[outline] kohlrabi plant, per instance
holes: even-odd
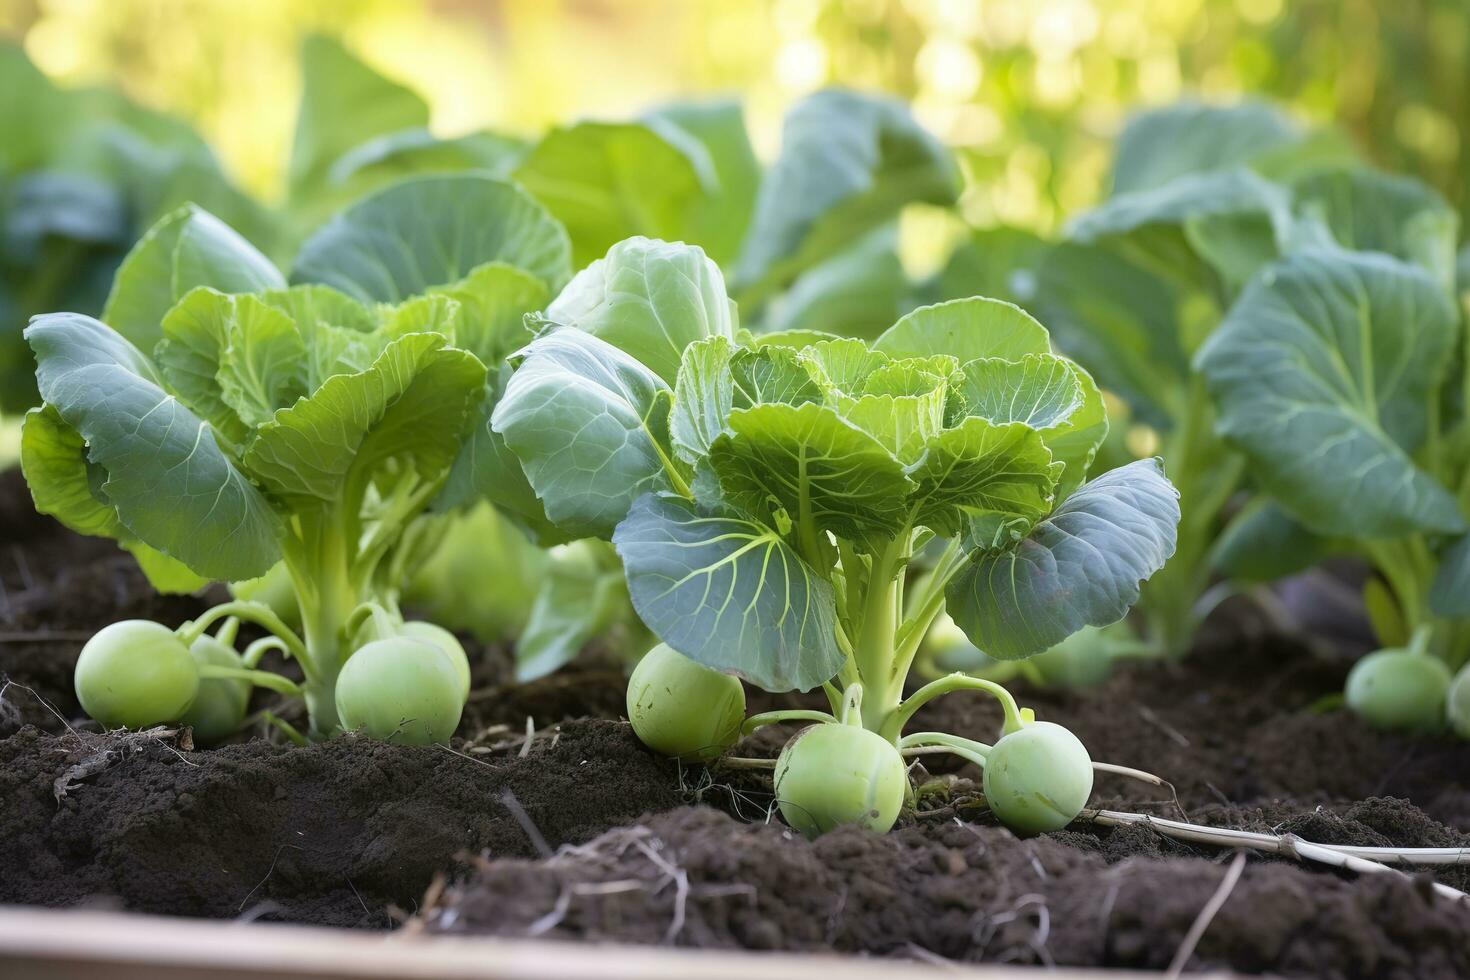
[[[1255,484],[1299,527],[1308,552],[1323,550],[1314,541],[1366,557],[1376,572],[1364,592],[1365,605],[1384,649],[1359,660],[1346,681],[1347,705],[1376,727],[1422,731],[1465,728],[1465,676],[1470,655],[1470,491],[1470,374],[1465,367],[1465,319],[1455,280],[1456,215],[1438,195],[1416,182],[1359,169],[1314,173],[1294,184],[1295,219],[1289,253],[1260,272],[1199,352],[1195,365],[1218,407],[1218,434],[1245,455]]]
[[[437,512],[476,498],[478,481],[495,454],[484,421],[502,357],[524,341],[523,318],[567,278],[570,251],[563,228],[519,188],[488,177],[466,175],[405,181],[350,207],[305,242],[288,282],[268,260],[222,223],[195,207],[171,216],[149,233],[124,263],[102,320],[65,312],[40,316],[27,329],[44,405],[28,413],[21,458],[38,509],[83,532],[113,537],[134,552],[157,585],[178,589],[255,578],[282,564],[300,631],[265,603],[236,598],[175,629],[147,622],[114,623],[85,644],[75,676],[85,709],[106,726],[182,722],[207,711],[211,736],[229,729],[244,684],[302,698],[313,738],[347,729],[406,742],[441,741],[453,733],[468,691],[466,654],[452,634],[431,624],[405,621],[397,602],[403,586],[436,543]],[[230,627],[211,638],[205,630],[221,619],[247,620],[264,629],[300,668],[300,682],[262,669],[249,650],[236,661]]]
[[[1128,407],[1127,443],[1134,454],[1163,456],[1182,498],[1177,555],[1142,591],[1140,636],[1162,653],[1183,655],[1199,621],[1225,590],[1211,590],[1214,548],[1230,506],[1250,484],[1246,459],[1215,433],[1215,408],[1204,378],[1190,369],[1193,355],[1218,326],[1251,276],[1290,245],[1294,182],[1307,170],[1344,159],[1350,154],[1331,135],[1306,132],[1276,110],[1260,104],[1217,106],[1186,103],[1141,114],[1127,125],[1117,142],[1108,199],[1071,221],[1065,240],[1047,248],[1020,248],[1002,239],[1000,259],[1014,251],[1023,263],[1010,279],[1019,302],[1049,326],[1059,348],[1085,366],[1105,389],[1121,397]],[[1276,576],[1308,566],[1318,553],[1276,548],[1269,563],[1258,560],[1253,570]],[[1255,541],[1282,523],[1279,511],[1247,509],[1241,534]]]
[[[944,609],[992,657],[1017,658],[1040,652],[1086,626],[1118,621],[1174,548],[1177,496],[1156,460],[1142,460],[1085,483],[1086,470],[1108,426],[1101,394],[1085,371],[1051,352],[1047,330],[1013,304],[976,298],[922,308],[902,318],[873,343],[801,331],[753,336],[739,329],[718,267],[694,246],[631,238],[579,273],[539,318],[540,334],[518,353],[492,420],[552,523],[570,535],[611,539],[622,559],[632,603],[662,643],[637,670],[629,690],[629,715],[647,743],[672,755],[709,759],[754,727],[782,720],[818,721],[786,745],[776,768],[776,790],[786,820],[809,834],[849,821],[887,830],[910,794],[903,751],[939,747],[986,766],[987,799],[1004,820],[1023,831],[1056,828],[1073,819],[1091,791],[1092,769],[1085,748],[1061,726],[1036,722],[995,682],[956,673],[906,694],[905,682],[928,627]],[[942,693],[979,690],[999,699],[1006,721],[995,746],[945,733],[906,731],[917,710]],[[729,674],[772,692],[823,689],[830,709],[760,713],[735,726],[744,697]],[[906,572],[920,548],[944,538],[931,571],[911,589]]]

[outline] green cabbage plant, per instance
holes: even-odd
[[[727,748],[741,731],[788,718],[819,721],[788,744],[777,767],[776,788],[787,821],[811,834],[850,820],[887,830],[909,792],[901,750],[937,746],[984,764],[991,807],[1019,829],[1043,829],[1068,823],[1088,798],[1092,770],[1085,748],[1063,727],[1033,721],[1000,685],[961,674],[949,675],[904,696],[910,668],[928,627],[944,609],[990,655],[1016,659],[1043,651],[1083,627],[1118,621],[1174,549],[1179,503],[1157,460],[1143,460],[1086,482],[1086,471],[1108,427],[1102,397],[1087,372],[1051,352],[1047,330],[1014,305],[978,297],[922,308],[902,318],[873,343],[802,331],[752,336],[739,328],[718,267],[697,247],[636,238],[619,243],[578,274],[537,320],[541,332],[510,359],[514,367],[491,424],[517,459],[546,519],[569,535],[611,539],[621,557],[632,603],[662,644],[641,663],[629,686],[629,714],[644,741],[668,754],[706,758]],[[941,732],[905,732],[916,710],[941,693],[980,689],[1000,699],[1007,721],[994,747]],[[779,711],[745,719],[741,679],[768,691],[824,689],[831,711]],[[910,589],[906,572],[921,548],[943,538],[933,571]]]
[[[174,212],[154,227],[123,263],[101,320],[73,313],[40,315],[26,330],[44,403],[25,417],[21,461],[38,509],[85,533],[112,537],[133,552],[157,586],[181,591],[211,580],[247,581],[283,564],[300,623],[299,632],[265,603],[237,598],[177,628],[137,622],[110,625],[84,646],[75,677],[82,707],[106,726],[181,722],[213,686],[258,685],[303,699],[314,738],[349,728],[406,742],[440,741],[452,734],[469,688],[465,653],[450,633],[429,623],[406,622],[398,608],[400,589],[436,544],[438,513],[478,500],[480,474],[496,455],[483,422],[495,393],[503,355],[524,342],[523,315],[542,306],[569,275],[570,247],[561,225],[513,184],[482,176],[456,175],[403,181],[348,208],[307,239],[288,278],[238,234],[196,206]],[[228,617],[251,621],[270,633],[301,669],[300,683],[233,656],[227,637],[213,637],[208,659],[193,653],[211,624]],[[240,698],[229,701],[237,727],[245,706]]]

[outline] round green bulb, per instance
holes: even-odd
[[[661,643],[652,648],[638,663],[629,680],[626,696],[626,711],[637,736],[649,747],[664,755],[706,762],[720,755],[737,741],[746,706],[744,689],[739,679],[705,666]]]
[[[1444,662],[1431,655],[1398,648],[1389,648],[1372,653],[1358,660],[1348,675],[1345,690],[1347,705],[1371,726],[1379,729],[1415,732],[1433,732],[1444,728],[1446,697],[1452,680],[1450,672]]]
[[[361,647],[349,657],[337,680],[335,702],[342,727],[349,731],[358,731],[378,739],[399,744],[424,745],[448,741],[458,725],[464,704],[459,677],[442,650],[431,643],[402,636],[376,640]]]
[[[180,720],[196,698],[200,682],[195,660],[179,636],[161,624],[143,620],[129,620],[112,624],[99,631],[84,645],[75,668],[74,686],[83,710],[106,727],[140,729]]]
[[[787,823],[811,839],[842,824],[858,824],[878,832],[886,832],[893,827],[903,806],[908,785],[907,768],[897,747],[870,730],[840,723],[820,723],[805,729],[785,745],[777,760],[774,784],[779,807]]]
[[[207,744],[217,742],[234,733],[243,721],[253,687],[247,681],[216,678],[200,679],[197,695],[192,704],[179,720],[192,728],[196,743]],[[197,638],[190,647],[190,653],[197,665],[241,668],[245,666],[241,657],[234,649],[212,636],[205,634]]]
[[[1093,787],[1093,771],[1090,756],[1080,740],[1065,727],[1047,722],[1031,722],[999,739],[987,755],[983,775],[983,789],[989,809],[1007,826],[1022,833],[1033,834],[1061,829],[1073,821],[1085,806]]]

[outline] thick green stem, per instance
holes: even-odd
[[[899,750],[931,746],[942,747],[949,753],[977,764],[983,768],[991,748],[988,744],[941,732],[918,732],[903,737],[898,741]]]
[[[1000,702],[1004,714],[1003,733],[1007,734],[1020,729],[1024,723],[1023,715],[1011,694],[1002,686],[994,682],[962,673],[956,672],[925,685],[900,704],[885,720],[884,725],[877,731],[884,737],[896,743],[902,735],[903,728],[918,710],[929,701],[941,695],[959,690],[979,690],[991,694]]]
[[[245,600],[236,600],[213,607],[178,631],[179,638],[189,645],[206,631],[208,627],[221,618],[234,617],[254,623],[271,632],[301,664],[304,673],[309,679],[314,672],[315,664],[308,645],[264,603]]]
[[[284,694],[295,696],[301,696],[303,690],[299,685],[282,676],[269,671],[212,665],[199,666],[199,676],[204,679],[240,680]]]
[[[346,622],[358,603],[351,576],[351,556],[355,549],[355,540],[347,535],[354,523],[346,511],[333,508],[299,518],[298,535],[285,550],[286,563],[300,600],[305,643],[316,666],[315,675],[308,678],[303,690],[310,721],[310,735],[315,738],[328,737],[340,727],[335,704],[335,682],[349,652]]]
[[[902,692],[902,677],[895,677],[896,662],[894,641],[897,628],[898,578],[904,567],[907,534],[891,541],[872,557],[854,655],[858,673],[864,688],[862,714],[864,726],[876,732],[882,728],[887,717],[898,705]]]
[[[833,714],[809,709],[785,709],[759,713],[747,718],[740,729],[742,737],[750,734],[761,727],[779,722],[800,720],[830,723],[838,720]]]

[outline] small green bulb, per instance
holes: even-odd
[[[425,641],[399,636],[370,642],[354,652],[343,667],[336,683],[335,703],[343,729],[363,732],[371,737],[400,744],[424,745],[448,741],[458,726],[463,707],[460,679],[442,649]]]
[[[1022,833],[1033,834],[1061,829],[1073,821],[1085,806],[1093,787],[1093,771],[1090,756],[1080,740],[1065,727],[1047,722],[1031,722],[999,739],[986,756],[983,777],[983,789],[989,809],[1007,826]]]
[[[775,772],[775,789],[779,807],[785,822],[811,839],[842,824],[859,824],[880,833],[890,830],[901,812],[908,786],[907,767],[897,747],[872,731],[849,724],[820,723],[807,728],[790,740],[780,753]]]
[[[738,739],[746,708],[745,695],[741,680],[698,663],[660,642],[640,660],[629,679],[626,696],[627,714],[637,736],[648,746],[663,755],[707,762],[727,750]]]
[[[160,624],[143,620],[130,620],[111,624],[94,635],[83,647],[75,669],[74,686],[83,710],[106,727],[141,729],[180,720],[196,698],[200,682],[197,666],[188,648],[175,632]]]
[[[248,681],[217,678],[200,679],[197,695],[192,704],[179,720],[192,728],[196,742],[207,745],[226,738],[237,730],[244,719],[252,689]],[[244,662],[235,649],[205,633],[197,638],[190,647],[190,653],[199,667],[210,666],[244,668]]]
[[[1358,661],[1348,675],[1345,690],[1347,705],[1371,726],[1379,729],[1415,732],[1433,732],[1443,729],[1447,697],[1452,677],[1446,664],[1435,656],[1406,649],[1390,648],[1369,654]]]

